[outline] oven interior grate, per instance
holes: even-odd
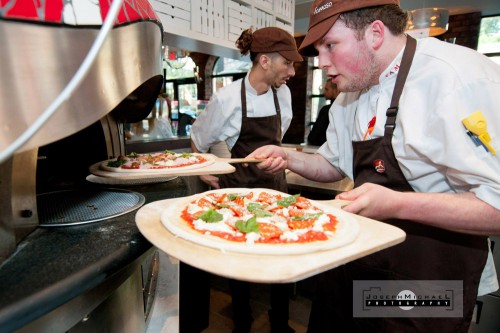
[[[87,190],[69,190],[46,193],[37,196],[37,205],[39,221],[39,225],[45,227],[79,225],[105,220],[125,214],[144,205],[145,200],[144,196],[139,193],[127,190],[109,188],[111,189]]]

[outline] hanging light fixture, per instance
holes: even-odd
[[[167,64],[170,67],[174,69],[179,69],[183,68],[186,64],[189,58],[189,52],[185,50],[175,50],[167,46],[163,46],[163,59]]]
[[[423,8],[410,11],[411,18],[408,22],[407,33],[416,38],[435,36],[445,33],[448,29],[449,11],[443,8]]]

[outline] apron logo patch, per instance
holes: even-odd
[[[378,159],[374,161],[373,164],[376,171],[376,172],[381,173],[385,173],[385,164],[383,160]]]

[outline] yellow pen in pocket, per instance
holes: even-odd
[[[493,155],[496,155],[496,151],[490,143],[491,141],[491,137],[487,130],[487,123],[485,118],[480,111],[476,111],[476,112],[465,118],[461,120],[463,124],[470,133],[468,133],[475,142],[479,141],[483,145],[485,149]]]

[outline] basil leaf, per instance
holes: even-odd
[[[291,220],[303,220],[316,219],[320,217],[323,213],[319,212],[321,213],[307,214],[306,214],[302,216],[295,216],[291,217]]]
[[[164,153],[166,154],[175,155],[175,152],[167,150],[165,150]]]
[[[296,195],[291,196],[283,198],[283,199],[276,201],[277,205],[284,207],[289,207],[290,205],[295,203],[298,196],[300,196],[300,194],[296,194]]]
[[[253,213],[254,213],[256,217],[269,217],[273,215],[269,212],[258,208],[253,211]]]
[[[218,222],[223,220],[223,215],[219,213],[215,210],[211,208],[199,216],[199,220],[200,219],[208,223],[211,223]]]
[[[269,212],[261,208],[264,206],[258,203],[252,202],[247,205],[247,209],[248,211],[253,213],[256,217],[268,217],[273,215]]]
[[[263,206],[261,204],[253,202],[252,202],[247,205],[247,210],[251,212],[253,212],[257,209],[259,209]]]
[[[242,220],[236,222],[235,225],[237,229],[244,233],[255,232],[257,233],[259,231],[258,224],[255,217],[253,217],[246,221],[242,221]]]
[[[138,157],[138,154],[134,152],[132,152],[127,156],[134,158]]]
[[[228,193],[230,194],[226,194],[228,195],[226,196],[228,200],[233,201],[238,197],[238,195],[234,193]]]
[[[118,160],[116,161],[108,161],[107,166],[111,167],[115,167],[117,168],[126,163],[128,161],[126,160]]]
[[[226,195],[227,199],[231,201],[233,201],[238,198],[243,198],[248,194],[234,193],[230,193]]]
[[[220,209],[221,208],[230,208],[230,205],[226,204],[213,204],[214,206]]]

